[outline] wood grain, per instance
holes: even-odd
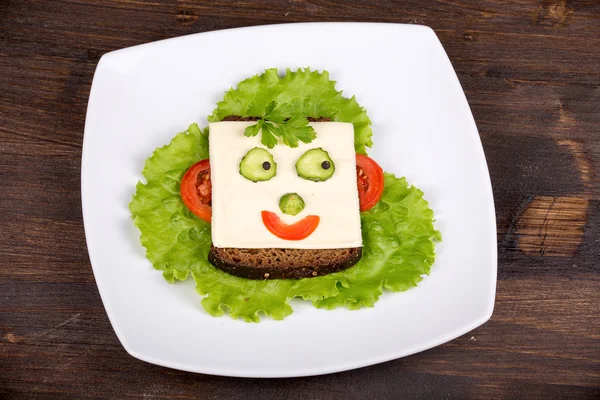
[[[59,0],[54,1],[0,0],[0,324],[0,399],[169,398],[359,399],[370,398],[600,398],[600,2],[593,0],[456,0],[355,1],[323,0],[267,0],[252,2],[151,0]],[[499,272],[496,307],[492,320],[467,335],[424,353],[363,369],[318,377],[272,380],[240,379],[195,375],[146,364],[127,355],[116,338],[101,303],[87,257],[79,195],[79,172],[85,112],[93,73],[100,56],[108,51],[160,39],[224,28],[303,21],[337,21],[341,20],[428,24],[436,31],[453,63],[474,114],[487,157],[494,190],[498,224]]]

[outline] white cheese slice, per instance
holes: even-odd
[[[255,137],[244,137],[244,128],[257,122],[230,122],[209,123],[209,142],[212,190],[212,240],[215,247],[230,248],[284,248],[307,249],[346,248],[362,246],[361,226],[357,185],[353,127],[352,123],[328,122],[311,123],[316,132],[316,139],[308,144],[300,142],[298,148],[291,148],[281,143],[269,150],[260,143],[260,134]],[[274,212],[285,222],[290,224],[298,221],[309,215],[316,215],[320,217],[319,225],[311,235],[302,240],[285,240],[275,236],[263,224],[261,214],[263,210]],[[335,171],[332,177],[324,182],[314,182],[299,177],[295,167],[296,161],[308,150],[320,147],[327,151],[335,165]],[[255,183],[242,176],[239,171],[240,162],[246,153],[254,147],[265,148],[272,154],[277,165],[277,175],[270,180]],[[279,208],[280,197],[288,193],[298,193],[305,202],[305,209],[296,216],[284,215]]]

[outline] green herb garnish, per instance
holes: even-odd
[[[281,137],[284,144],[293,148],[298,147],[298,141],[309,143],[317,137],[313,127],[308,125],[308,119],[304,116],[300,114],[288,114],[289,107],[283,106],[278,106],[273,100],[265,108],[263,115],[257,122],[257,123],[246,128],[244,134],[248,137],[252,137],[257,136],[261,131],[261,143],[271,150],[278,142],[278,137]]]

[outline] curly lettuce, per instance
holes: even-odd
[[[208,132],[193,124],[186,131],[177,134],[169,144],[156,150],[146,162],[142,173],[147,183],[139,182],[129,207],[135,224],[141,232],[140,240],[153,267],[162,271],[166,280],[172,283],[193,276],[205,310],[211,315],[220,316],[227,312],[232,318],[240,318],[248,322],[258,322],[263,314],[279,320],[293,312],[288,300],[295,297],[310,301],[315,307],[328,309],[343,307],[354,309],[374,306],[384,288],[391,291],[403,291],[415,286],[429,272],[435,258],[435,242],[441,239],[433,224],[434,216],[421,191],[391,174],[385,174],[385,188],[382,198],[374,208],[361,214],[363,241],[363,257],[355,267],[329,275],[298,280],[250,280],[229,275],[211,265],[207,259],[211,243],[210,225],[189,212],[179,194],[179,183],[186,170],[197,161],[208,158]],[[356,150],[364,152],[371,143],[369,121],[364,110],[352,99],[345,99],[334,89],[335,83],[329,80],[326,72],[320,73],[308,70],[288,71],[282,79],[274,70],[267,70],[264,74],[249,78],[227,93],[209,119],[217,121],[229,114],[250,116],[263,107],[268,99],[274,97],[298,107],[308,116],[327,116],[335,120],[354,122],[361,129],[356,136]]]
[[[318,72],[307,68],[294,71],[287,69],[284,75],[280,76],[277,69],[268,69],[263,73],[246,79],[239,83],[236,89],[231,89],[225,93],[223,100],[217,103],[217,107],[207,119],[211,122],[217,122],[229,115],[236,115],[246,117],[265,117],[269,104],[273,102],[279,105],[283,105],[294,113],[314,118],[325,117],[329,118],[333,121],[350,122],[354,124],[355,140],[355,149],[357,153],[366,154],[366,147],[372,147],[372,135],[371,122],[364,108],[359,105],[354,96],[347,98],[342,96],[342,92],[335,89],[336,82],[329,79],[328,71]]]
[[[208,158],[208,130],[201,131],[197,124],[192,124],[187,131],[177,134],[169,145],[156,149],[151,157],[147,159],[142,173],[147,183],[138,182],[135,194],[129,206],[133,221],[141,233],[140,240],[146,251],[146,255],[156,269],[161,270],[166,280],[173,283],[175,279],[186,280],[190,271],[209,264],[207,258],[211,243],[210,224],[198,218],[190,212],[181,199],[179,191],[180,182],[186,170],[197,161]]]

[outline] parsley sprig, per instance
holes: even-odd
[[[246,128],[244,134],[248,137],[252,137],[257,136],[261,131],[261,143],[271,150],[278,142],[279,136],[285,145],[293,148],[298,147],[299,140],[305,143],[309,143],[317,137],[313,127],[309,126],[307,118],[301,114],[289,112],[289,108],[285,106],[279,106],[274,102],[270,102],[266,107],[263,115],[257,122],[257,123]]]

